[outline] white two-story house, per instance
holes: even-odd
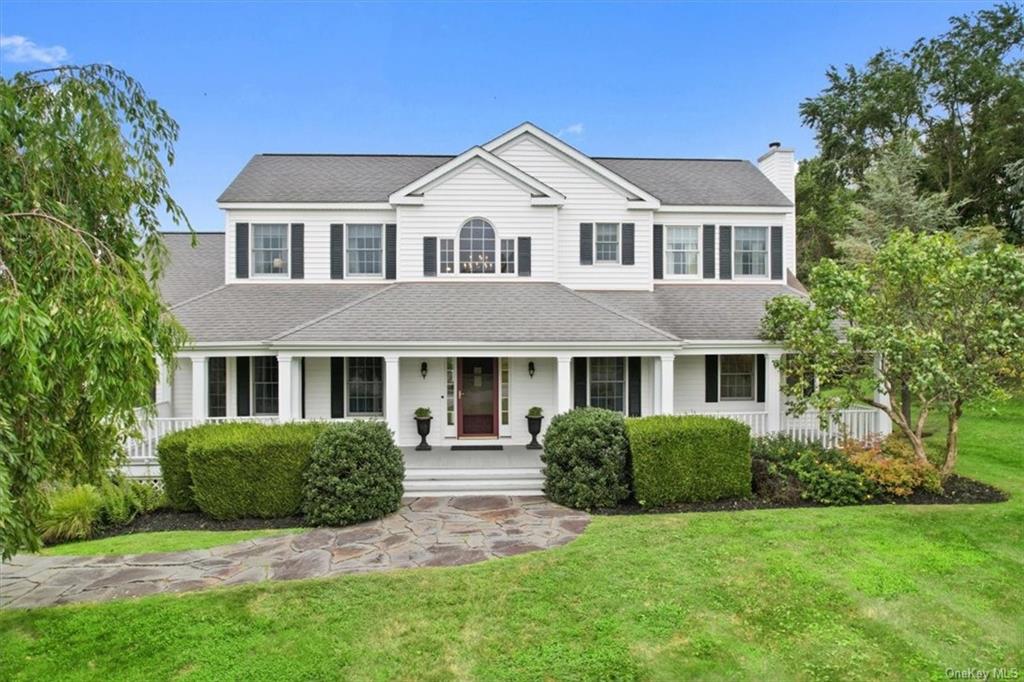
[[[773,143],[755,165],[745,160],[590,157],[534,125],[526,123],[455,156],[261,154],[252,158],[218,200],[225,217],[224,234],[201,234],[194,250],[187,235],[166,235],[172,257],[161,290],[192,339],[157,389],[160,416],[187,423],[213,418],[336,419],[385,418],[403,447],[419,443],[413,411],[425,406],[435,415],[430,440],[438,457],[449,446],[523,446],[528,440],[526,413],[536,405],[549,417],[581,405],[601,406],[633,416],[666,413],[724,413],[748,423],[756,434],[812,426],[814,419],[787,425],[775,361],[781,350],[757,338],[766,300],[782,294],[802,294],[795,277],[794,153]],[[861,432],[882,429],[877,414],[851,415]]]

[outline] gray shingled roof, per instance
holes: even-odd
[[[780,283],[720,283],[716,284],[673,284],[657,285],[653,292],[635,291],[597,291],[579,292],[582,296],[611,308],[627,311],[636,318],[685,340],[754,340],[759,338],[760,322],[765,312],[765,304],[770,299],[783,294],[802,296],[801,292]]]
[[[417,282],[396,284],[357,304],[276,340],[283,343],[326,342],[566,342],[662,342],[674,340],[670,335],[650,327],[628,316],[594,303],[558,284],[537,282]]]
[[[390,194],[450,160],[452,156],[352,155],[293,155],[264,154],[254,156],[217,200],[221,202],[386,202]]]
[[[193,249],[190,233],[164,232],[162,236],[168,252],[169,260],[159,283],[159,290],[168,305],[173,306],[222,285],[224,281],[224,268],[225,260],[224,233],[197,233],[197,244]]]
[[[386,202],[390,194],[450,160],[453,156],[351,155],[304,155],[264,154],[254,156],[217,200],[223,202]],[[742,160],[608,158],[594,156],[594,160],[660,199],[665,204],[694,205],[791,206],[791,202],[750,162]]]
[[[678,205],[774,206],[784,207],[793,205],[772,182],[751,163],[745,160],[618,158],[593,158],[599,163],[655,196],[663,203]]]
[[[251,343],[265,340],[361,299],[386,287],[382,284],[243,283],[222,286],[205,295],[174,307],[172,312],[188,331],[194,342],[232,342]]]

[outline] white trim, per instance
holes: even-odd
[[[721,205],[680,205],[662,204],[658,210],[662,212],[687,213],[752,213],[785,215],[794,211],[794,206],[743,206]]]
[[[387,202],[217,202],[218,208],[226,211],[235,210],[389,210],[393,210],[393,206]]]
[[[520,169],[479,146],[475,146],[389,195],[389,202],[393,205],[419,205],[423,203],[422,194],[464,165],[472,163],[483,163],[489,166],[507,179],[531,194],[533,205],[561,205],[566,197],[556,190],[527,174]]]
[[[660,200],[646,191],[561,140],[529,122],[524,122],[483,145],[483,149],[496,153],[503,147],[524,135],[532,136],[546,146],[558,152],[586,170],[592,175],[603,180],[631,200],[631,208],[656,209],[661,206]]]

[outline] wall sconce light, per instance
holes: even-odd
[[[421,376],[425,379],[427,377],[428,371],[428,363],[425,361],[421,363],[420,372]]]
[[[529,361],[528,366],[528,373],[531,378],[534,376],[536,370],[534,361]]]

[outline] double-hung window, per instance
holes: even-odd
[[[348,273],[352,276],[365,276],[369,277],[382,275],[383,251],[383,224],[348,224],[347,232]]]
[[[284,224],[254,224],[252,231],[252,270],[255,275],[288,275],[288,226]]]
[[[665,249],[668,274],[679,276],[698,276],[699,258],[699,231],[697,226],[668,226],[665,231]]]
[[[515,239],[500,239],[500,274],[515,274]]]
[[[590,386],[589,406],[621,412],[625,411],[626,378],[625,362],[624,358],[618,357],[594,357],[589,360]]]
[[[754,355],[722,355],[719,362],[720,370],[720,400],[753,400],[755,396],[755,367],[756,363]]]
[[[734,238],[734,271],[736,276],[767,276],[768,250],[768,227],[736,227]]]
[[[350,357],[347,362],[348,366],[348,414],[355,416],[383,415],[383,359],[378,357]]]
[[[595,256],[594,260],[598,263],[615,263],[619,262],[620,236],[618,223],[596,223],[595,228],[595,247],[594,252]]]
[[[278,415],[278,397],[279,393],[278,376],[278,360],[276,356],[254,356],[253,361],[253,414],[258,415]]]

